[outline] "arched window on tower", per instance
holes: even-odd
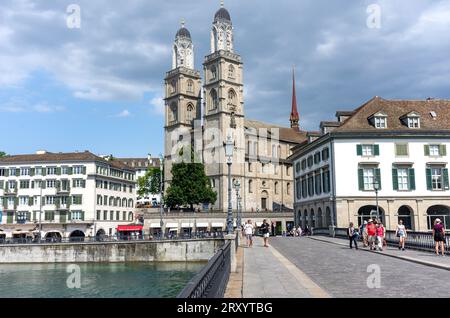
[[[228,76],[230,79],[234,79],[235,77],[235,69],[233,65],[230,65],[228,69]]]
[[[187,112],[186,117],[187,122],[191,123],[194,119],[195,115],[194,116],[195,112],[195,109],[193,105],[192,104],[188,104],[187,108]]]
[[[177,89],[177,84],[176,80],[173,80],[170,85],[170,90],[171,94],[172,94],[176,93]]]
[[[237,99],[235,91],[232,89],[231,88],[228,92],[228,106],[229,110],[234,111],[236,111],[237,101]]]
[[[210,110],[213,110],[218,108],[218,98],[217,93],[215,89],[212,89],[210,92]]]
[[[194,92],[194,84],[192,80],[188,80],[187,83],[187,92],[192,93]]]
[[[169,123],[172,123],[177,121],[177,104],[174,102],[170,104],[169,111],[169,115],[168,113],[169,118],[168,119]]]
[[[211,74],[211,81],[216,80],[217,78],[217,70],[215,66],[211,66],[211,70],[210,68]]]

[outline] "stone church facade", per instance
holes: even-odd
[[[232,182],[238,180],[240,184],[241,206],[243,211],[289,211],[293,208],[294,190],[292,164],[286,160],[292,153],[291,148],[308,141],[308,133],[299,129],[299,118],[296,101],[294,78],[290,128],[284,127],[245,118],[243,64],[241,56],[234,51],[233,28],[229,12],[222,6],[215,14],[211,34],[211,53],[205,57],[203,65],[203,78],[194,65],[194,47],[190,33],[183,24],[177,32],[173,47],[172,70],[166,73],[165,82],[165,157],[164,164],[166,189],[172,178],[170,171],[173,163],[180,160],[179,149],[184,146],[190,146],[195,150],[196,160],[204,162],[206,175],[210,178],[212,187],[218,194],[216,203],[208,209],[226,211],[228,206],[228,169],[223,145],[229,136],[235,144],[231,168]],[[233,188],[232,195],[233,211],[237,206],[236,193]]]

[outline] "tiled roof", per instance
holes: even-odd
[[[450,100],[387,100],[380,97],[375,97],[370,100],[355,110],[353,115],[344,122],[340,127],[336,128],[333,132],[383,131],[387,132],[392,131],[432,131],[441,130],[450,131]],[[378,129],[373,126],[369,120],[373,115],[379,113],[385,113],[387,116],[387,128],[383,129]],[[410,128],[401,120],[412,111],[420,115],[420,128]],[[432,117],[431,112],[435,113],[436,117]]]
[[[130,167],[117,160],[112,160],[108,161],[88,151],[83,152],[65,153],[55,153],[47,152],[40,154],[33,154],[17,155],[7,156],[0,159],[0,164],[13,164],[32,163],[37,162],[41,163],[52,162],[50,163],[59,162],[102,162],[116,168],[120,169],[124,169],[131,170]]]
[[[285,141],[298,144],[302,142],[307,139],[306,133],[308,132],[280,126],[279,126],[249,119],[245,119],[244,126],[245,124],[245,128],[256,128],[254,129],[267,128],[270,133],[270,128],[279,128],[279,138],[281,141]]]

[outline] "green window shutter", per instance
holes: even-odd
[[[379,168],[378,168],[376,169],[375,170],[375,174],[377,182],[378,181],[380,191],[382,189],[381,176],[381,172]]]
[[[31,212],[27,212],[27,222],[30,222],[31,220]]]
[[[18,205],[19,202],[19,198],[17,197],[15,197],[14,202],[14,209],[16,209]]]
[[[379,145],[375,144],[377,145],[374,145],[374,154],[375,156],[379,156],[380,154],[380,152]]]
[[[414,190],[416,189],[415,180],[415,170],[413,168],[409,168],[411,169],[408,169],[409,175],[408,182],[409,180],[409,190]]]
[[[61,175],[61,169],[62,168],[58,167],[56,169],[56,175]]]
[[[29,206],[33,206],[33,201],[34,203],[33,197],[29,197]]]
[[[46,182],[47,181],[43,180],[42,179],[41,184],[42,189],[45,189],[46,187]]]
[[[392,171],[393,188],[393,190],[398,190],[398,170],[395,168],[393,168]]]
[[[86,168],[84,165],[82,168],[82,174],[86,174]]]
[[[430,149],[429,145],[424,145],[424,152],[425,156],[429,156],[430,154]]]
[[[449,189],[449,176],[448,169],[444,168],[446,169],[443,169],[443,179],[444,189],[447,190]]]
[[[34,176],[35,174],[35,168],[31,168],[30,171],[30,176]]]
[[[76,182],[75,179],[73,180],[72,181],[72,185],[75,189],[76,186]]]
[[[447,155],[446,150],[446,145],[440,145],[439,148],[440,156],[445,156]]]
[[[70,210],[68,213],[68,220],[70,221],[72,218],[72,214]]]
[[[18,176],[16,177],[20,176],[20,170],[18,167],[15,172],[15,176]]]
[[[83,211],[81,211],[81,220],[84,221],[85,219],[85,212]]]
[[[86,188],[86,180],[82,180],[82,187],[85,188]]]
[[[432,190],[432,175],[431,170],[432,169],[428,168],[426,170],[426,178],[427,186],[427,190]]]
[[[37,212],[35,211],[33,211],[33,220],[37,220],[36,215],[37,217]]]
[[[46,176],[46,172],[47,172],[46,168],[42,167],[42,176]]]
[[[357,156],[362,156],[362,145],[357,145]]]
[[[9,177],[9,169],[5,169],[5,177]]]
[[[14,214],[14,220],[17,224],[18,218],[18,214],[16,211]]]
[[[69,167],[68,170],[68,174],[71,175],[73,174],[73,167]]]
[[[7,215],[7,222],[8,224],[12,224],[13,222],[14,213],[12,212],[8,212]]]
[[[364,190],[364,174],[363,169],[359,168],[361,169],[358,169],[358,175],[359,189],[360,191]]]
[[[7,197],[3,197],[3,206],[5,210],[8,208],[8,201]]]

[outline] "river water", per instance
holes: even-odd
[[[0,297],[62,298],[170,298],[175,297],[182,290],[189,280],[201,270],[206,263],[192,263],[188,262],[178,263],[118,263],[100,264],[96,263],[80,264],[22,264],[18,265],[0,264]]]

